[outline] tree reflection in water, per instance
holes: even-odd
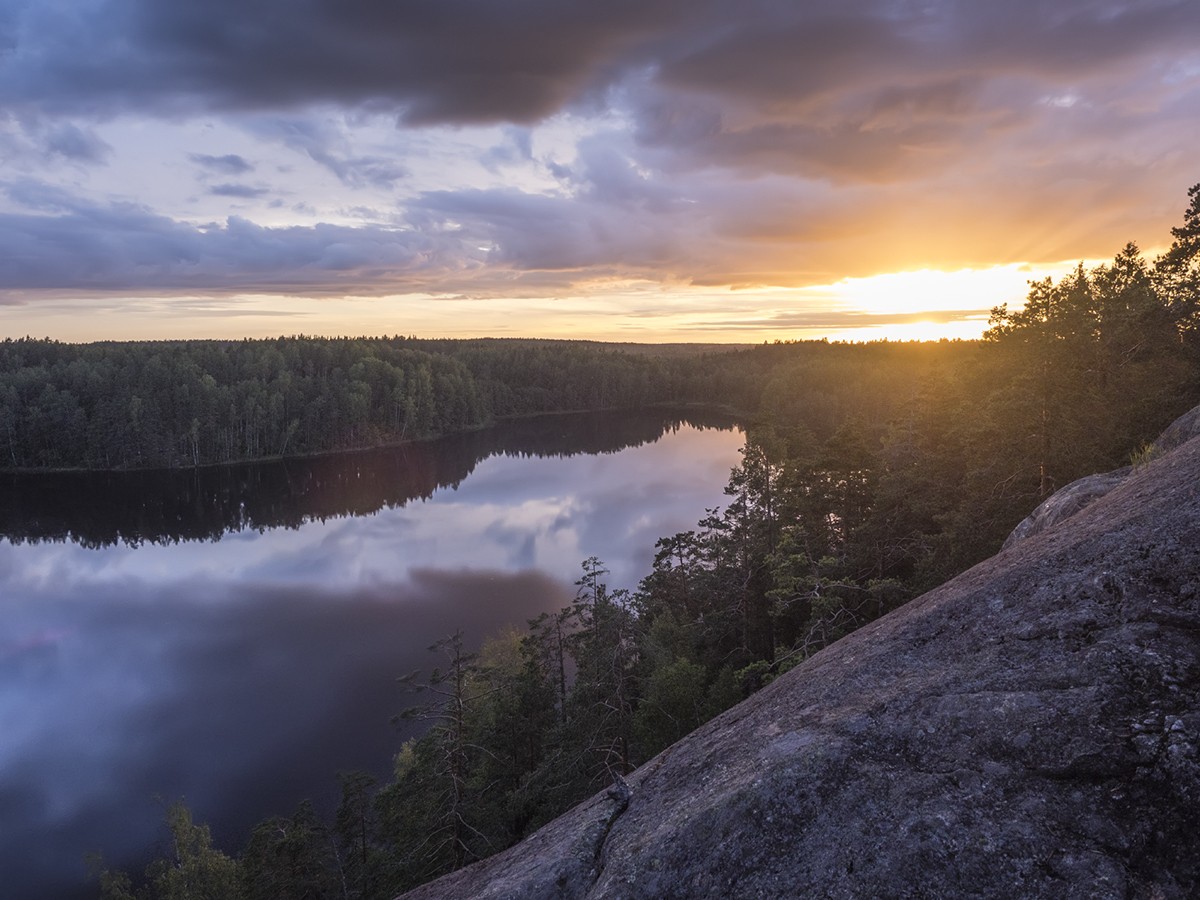
[[[336,772],[361,768],[384,776],[403,737],[388,722],[407,702],[394,677],[432,662],[425,647],[460,627],[475,643],[508,622],[517,624],[569,601],[581,559],[595,554],[605,559],[616,583],[631,586],[649,570],[656,538],[694,525],[706,508],[723,503],[722,487],[738,459],[739,431],[700,430],[667,413],[552,417],[393,450],[198,471],[4,476],[0,483],[0,618],[0,868],[11,896],[91,896],[82,859],[87,851],[103,850],[110,865],[138,870],[161,838],[162,804],[183,796],[224,845],[237,846],[255,821],[292,810],[303,796],[328,804],[337,792]],[[702,424],[729,429],[729,421],[702,419]]]

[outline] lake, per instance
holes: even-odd
[[[584,558],[599,556],[610,571],[608,586],[633,588],[650,569],[657,538],[694,527],[708,508],[724,505],[723,489],[744,437],[732,421],[711,415],[648,411],[544,417],[405,447],[309,459],[174,472],[0,475],[0,871],[7,896],[96,896],[82,859],[90,851],[103,851],[108,864],[137,870],[165,847],[164,808],[181,797],[229,850],[238,847],[255,821],[290,812],[305,797],[327,810],[337,800],[337,772],[365,770],[384,778],[405,735],[389,719],[412,701],[395,682],[398,675],[439,663],[425,648],[459,628],[474,646],[491,633],[567,604]]]

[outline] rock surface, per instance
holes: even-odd
[[[1191,440],[1129,474],[1115,488],[1062,523],[1007,550],[823,651],[659,755],[610,792],[600,793],[510,850],[409,893],[408,898],[930,897],[1179,898],[1200,896],[1200,442]]]
[[[1044,501],[1012,531],[1003,544],[1002,550],[1006,550],[1020,542],[1058,524],[1117,487],[1132,470],[1128,467],[1109,472],[1086,476],[1075,481],[1058,490]]]
[[[1006,550],[1018,543],[1059,523],[1106,494],[1121,483],[1132,471],[1130,466],[1109,472],[1086,476],[1067,485],[1050,496],[1016,527],[1003,544],[1002,550]],[[1147,449],[1147,457],[1152,458],[1174,449],[1200,434],[1200,406],[1197,406],[1172,422]]]
[[[1183,414],[1164,430],[1152,445],[1160,452],[1166,452],[1174,449],[1195,437],[1200,435],[1200,405]]]

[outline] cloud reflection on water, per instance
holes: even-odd
[[[241,840],[248,825],[269,814],[289,812],[302,796],[332,803],[337,771],[364,767],[383,774],[402,737],[387,720],[408,702],[395,685],[396,675],[431,663],[426,646],[459,627],[477,640],[508,622],[520,623],[569,600],[582,558],[597,554],[610,565],[612,585],[632,587],[649,568],[655,538],[693,525],[706,508],[722,502],[721,488],[737,456],[740,433],[684,428],[649,444],[597,456],[486,458],[459,487],[366,516],[307,522],[297,528],[234,532],[217,541],[87,547],[72,543],[0,544],[0,868],[15,895],[65,894],[83,879],[83,852],[102,849],[113,864],[134,864],[160,835],[161,804],[180,796],[229,844]]]

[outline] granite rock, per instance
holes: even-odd
[[[1133,471],[1130,466],[1109,472],[1085,476],[1056,491],[1041,504],[1012,531],[1001,548],[1006,549],[1063,521],[1118,486]],[[1178,447],[1200,434],[1200,406],[1197,406],[1171,423],[1146,450],[1146,458],[1151,459]]]
[[[617,785],[572,810],[512,849],[408,893],[407,898],[667,898],[872,897],[1187,898],[1200,893],[1200,440],[1189,440],[1126,475],[1098,500],[829,647],[668,749]]]

